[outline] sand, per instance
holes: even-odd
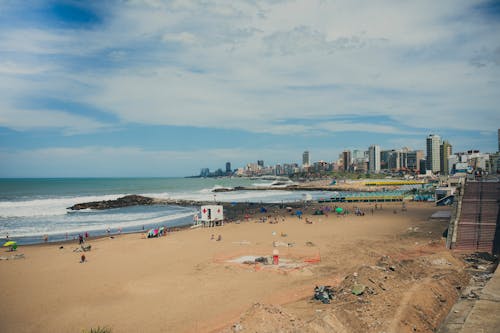
[[[99,326],[106,326],[117,332],[215,332],[230,325],[255,303],[284,304],[310,298],[316,284],[337,285],[360,265],[373,262],[381,256],[388,255],[395,257],[414,251],[421,251],[430,241],[439,243],[431,251],[445,251],[441,232],[447,227],[445,222],[428,220],[432,213],[443,208],[437,208],[431,203],[408,203],[406,212],[401,210],[401,203],[385,203],[382,208],[370,213],[369,204],[352,204],[348,207],[365,206],[365,216],[307,216],[314,224],[306,224],[304,220],[290,215],[284,210],[278,212],[286,218],[277,224],[258,223],[259,218],[268,214],[256,214],[247,222],[226,224],[222,227],[186,230],[170,233],[163,238],[146,239],[140,234],[121,235],[112,239],[107,238],[91,240],[92,250],[85,253],[87,262],[79,263],[81,253],[73,252],[78,243],[53,244],[19,247],[17,253],[25,254],[25,259],[0,261],[0,331],[8,332],[77,332]],[[234,259],[246,256],[271,256],[275,248],[279,250],[282,263],[295,264],[281,267],[237,263]],[[212,234],[223,237],[221,241],[210,240]],[[0,256],[9,257],[12,253],[2,252]]]

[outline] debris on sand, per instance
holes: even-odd
[[[318,300],[322,302],[324,304],[330,304],[330,300],[334,299],[334,294],[333,290],[331,286],[316,286],[314,289],[314,293],[313,300]]]

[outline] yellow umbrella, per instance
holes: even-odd
[[[5,247],[12,246],[18,244],[14,241],[8,241],[2,245]]]

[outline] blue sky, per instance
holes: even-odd
[[[379,144],[383,149],[410,148],[423,150],[427,134],[435,133],[450,141],[456,152],[475,148],[489,153],[497,150],[497,132],[500,122],[500,1],[339,1],[317,0],[171,1],[149,0],[121,1],[7,1],[0,2],[0,177],[157,176],[180,176],[197,174],[202,167],[223,168],[227,160],[235,167],[262,159],[268,164],[300,161],[303,150],[310,150],[312,160],[335,161],[343,149],[365,149],[372,144]]]

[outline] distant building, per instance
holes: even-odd
[[[380,151],[380,146],[376,145],[373,145],[369,147],[368,154],[368,164],[369,172],[372,173],[379,173],[381,168]]]
[[[231,171],[231,164],[230,162],[226,162],[226,163],[225,167],[226,173],[231,173],[232,169]]]
[[[202,168],[200,173],[200,177],[208,177],[210,175],[210,171],[209,168]]]
[[[351,157],[351,152],[350,150],[346,150],[342,152],[342,157],[344,169],[345,172],[351,171],[350,170],[352,158]]]
[[[401,169],[400,160],[400,151],[396,150],[391,150],[389,155],[388,162],[388,169],[395,171],[399,170]]]
[[[448,159],[449,157],[452,153],[452,148],[451,144],[447,141],[445,139],[440,146],[440,168],[441,174],[448,175],[450,169],[448,163]]]
[[[389,161],[392,151],[393,150],[382,150],[380,153],[380,167],[382,170],[386,170],[389,169]]]
[[[427,137],[426,142],[427,155],[426,158],[426,170],[435,173],[439,173],[441,169],[440,168],[440,137],[437,135],[431,134]]]
[[[280,176],[278,175],[282,175],[284,174],[282,166],[279,164],[278,163],[275,167],[275,175]]]
[[[492,174],[500,174],[500,152],[495,153],[497,154],[491,154],[490,157],[490,168],[489,172]]]
[[[310,158],[309,151],[304,151],[302,155],[302,166],[305,167],[309,167],[311,165],[310,160]]]
[[[498,139],[498,148],[497,152],[500,152],[500,129],[498,129],[498,135],[497,133]]]
[[[257,163],[258,166],[262,168],[264,167],[264,161],[262,160],[258,160]]]
[[[424,154],[422,150],[418,150],[414,151],[409,151],[407,154],[407,169],[411,171],[420,173],[420,161],[424,158]]]
[[[427,170],[427,168],[426,170],[427,163],[426,159],[420,159],[419,162],[420,168],[419,173],[422,174],[426,174]]]

